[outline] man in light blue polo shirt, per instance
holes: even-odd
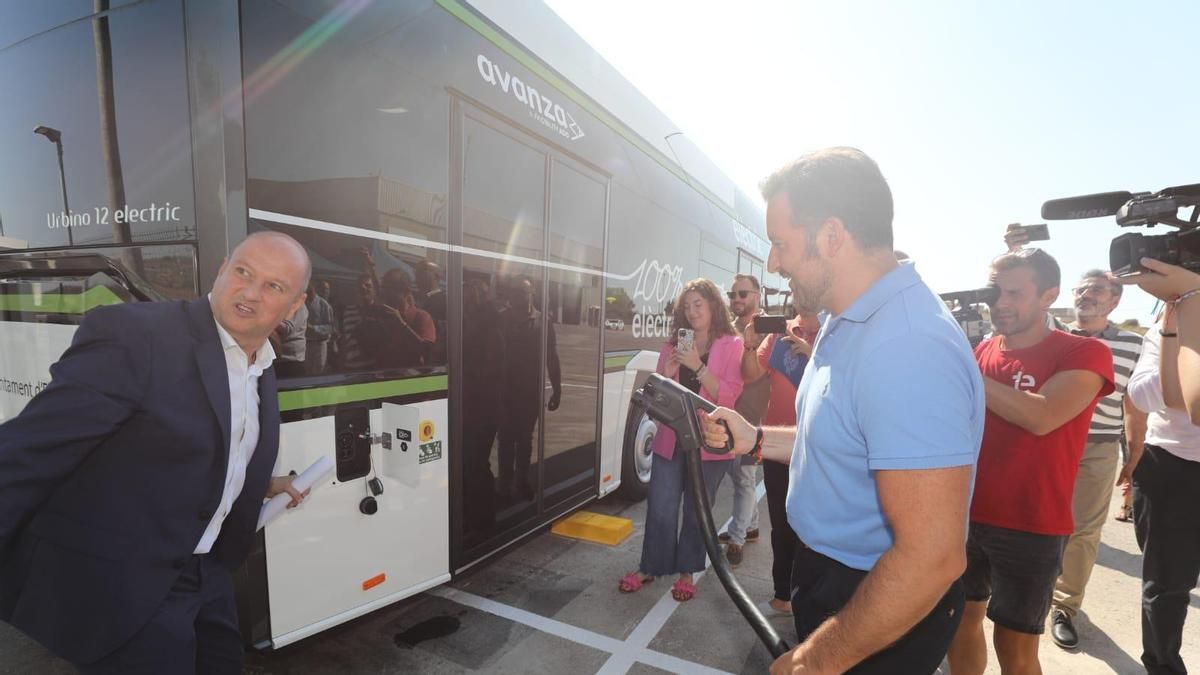
[[[792,608],[801,644],[773,664],[771,673],[931,673],[940,665],[959,623],[965,599],[959,578],[964,570],[967,515],[985,413],[982,379],[965,336],[937,296],[922,281],[911,263],[897,263],[892,247],[892,197],[878,166],[860,150],[833,147],[803,157],[772,175],[763,185],[771,250],[767,267],[795,280],[797,307],[829,312],[797,394],[798,428],[757,429],[733,412],[722,408],[711,415],[705,430],[711,445],[727,438],[716,419],[727,421],[738,453],[761,452],[764,459],[791,463],[791,480],[787,500],[788,521],[802,542],[794,563]]]

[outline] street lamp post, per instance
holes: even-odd
[[[70,211],[68,203],[63,155],[62,131],[39,124],[33,131],[36,134],[44,136],[47,140],[55,144],[57,152],[58,165],[60,172],[60,181],[64,213],[66,217],[66,226],[69,246],[73,246],[73,236],[70,219]]]

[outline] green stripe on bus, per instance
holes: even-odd
[[[662,153],[605,110],[593,102],[576,88],[547,68],[500,32],[481,19],[457,0],[435,0],[437,4],[569,98],[615,132],[640,149],[666,169],[678,177],[737,222],[741,222],[736,212],[705,186],[699,183]]]
[[[281,392],[278,395],[280,411],[284,412],[309,408],[425,393],[444,391],[448,388],[448,376],[441,375],[389,381]]]
[[[108,288],[98,285],[80,294],[47,293],[39,295],[22,294],[8,295],[0,295],[0,311],[39,313],[72,314],[82,314],[101,306],[124,304],[122,300]]]
[[[622,368],[626,365],[633,359],[633,355],[624,355],[618,356],[606,357],[604,365],[605,369],[612,368]]]

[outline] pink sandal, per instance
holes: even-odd
[[[640,573],[634,573],[630,573],[621,578],[619,585],[619,590],[623,593],[633,593],[641,590],[644,584],[653,583],[654,577],[650,577],[643,579]]]
[[[680,579],[675,582],[672,587],[672,597],[679,602],[685,602],[693,598],[696,592],[694,584],[686,580]]]

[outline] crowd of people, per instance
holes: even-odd
[[[345,302],[335,300],[329,279],[310,279],[304,303],[278,325],[269,339],[277,354],[276,371],[280,378],[317,376],[329,373],[439,365],[445,363],[445,331],[446,309],[444,293],[440,284],[440,268],[429,260],[415,266],[416,286],[407,270],[398,267],[379,274],[369,248],[360,252],[363,271],[355,281],[353,301]]]
[[[1077,322],[1057,325],[1047,311],[1060,295],[1061,271],[1052,256],[1008,235],[1010,250],[990,263],[992,335],[972,350],[953,315],[893,244],[891,190],[875,162],[855,148],[830,148],[799,158],[764,181],[770,270],[788,278],[794,317],[769,335],[756,326],[762,291],[758,278],[738,274],[725,298],[712,280],[689,281],[673,304],[675,333],[661,351],[656,370],[719,407],[702,415],[706,447],[733,446],[730,454],[701,453],[703,481],[710,501],[728,473],[736,495],[723,555],[736,568],[759,535],[756,482],[761,463],[771,529],[773,593],[762,610],[792,617],[798,645],[771,665],[774,673],[931,673],[947,660],[953,675],[981,674],[988,663],[983,618],[992,619],[994,651],[1004,673],[1039,673],[1038,640],[1049,620],[1054,643],[1071,650],[1083,639],[1075,628],[1115,484],[1128,491],[1137,542],[1143,553],[1141,621],[1143,666],[1153,675],[1187,672],[1180,653],[1188,604],[1200,565],[1200,274],[1146,258],[1146,272],[1126,279],[1088,270],[1072,290]],[[305,499],[288,476],[272,477],[280,433],[276,378],[321,374],[331,368],[396,368],[444,362],[445,301],[435,264],[392,270],[378,276],[369,257],[353,303],[332,303],[328,280],[314,279],[305,248],[283,233],[252,234],[229,255],[208,295],[191,302],[137,303],[89,311],[42,392],[0,429],[0,617],[87,672],[241,672],[242,654],[231,575],[248,555],[262,498],[287,492],[294,505]],[[485,278],[465,280],[463,303],[477,328],[463,337],[470,379],[462,403],[473,421],[465,442],[465,484],[478,498],[463,519],[484,528],[493,511],[490,495],[528,497],[532,430],[543,404],[542,360],[551,380],[550,411],[562,398],[554,333],[535,306],[533,281],[514,276],[495,299]],[[621,592],[635,593],[659,577],[673,577],[671,596],[691,601],[706,555],[684,474],[685,453],[668,428],[655,436],[641,561],[618,581]],[[1145,338],[1117,329],[1108,319],[1129,282],[1165,301],[1165,310]],[[492,474],[489,449],[498,438],[500,468]]]
[[[679,298],[675,327],[696,331],[695,345],[680,350],[678,336],[665,345],[658,371],[722,407],[705,417],[708,446],[719,447],[732,437],[734,457],[702,453],[710,501],[725,473],[733,480],[733,513],[722,539],[730,566],[741,564],[746,544],[759,538],[755,465],[761,463],[771,521],[774,595],[760,606],[767,615],[792,615],[800,644],[772,665],[772,672],[929,673],[945,662],[953,675],[981,674],[988,661],[983,619],[992,620],[994,653],[1004,673],[1041,673],[1037,646],[1049,620],[1052,640],[1062,649],[1076,649],[1082,641],[1076,625],[1116,485],[1125,495],[1116,519],[1133,522],[1143,556],[1142,663],[1150,674],[1187,672],[1180,654],[1189,594],[1200,573],[1200,510],[1194,507],[1200,476],[1200,304],[1200,274],[1146,259],[1147,273],[1119,279],[1101,270],[1087,270],[1072,289],[1076,322],[1063,325],[1048,312],[1061,293],[1061,270],[1049,253],[1026,245],[1019,227],[1005,233],[1009,251],[990,262],[989,285],[999,290],[989,314],[995,332],[972,350],[948,310],[893,245],[891,191],[875,163],[856,149],[833,148],[803,157],[770,177],[763,185],[771,250],[768,269],[789,278],[796,316],[781,335],[759,336],[753,327],[760,296],[759,280],[740,274],[733,280],[726,309],[709,280],[691,281]],[[621,592],[636,592],[658,576],[677,576],[671,594],[682,603],[696,595],[692,576],[705,566],[698,521],[685,497],[677,446],[669,431],[656,437],[641,565],[620,579]],[[1167,302],[1147,337],[1118,328],[1108,319],[1131,282]],[[730,370],[726,352],[741,351],[740,369]]]

